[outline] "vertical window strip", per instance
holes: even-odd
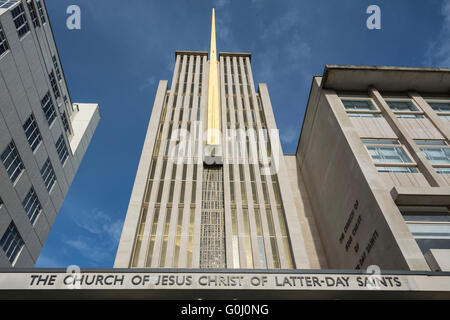
[[[150,241],[147,256],[146,267],[151,267],[151,265],[153,254],[154,247],[156,238],[156,233],[158,224],[160,209],[155,207],[154,211],[154,215],[153,220],[151,224]]]
[[[188,235],[188,239],[187,258],[187,268],[192,268],[193,252],[193,241],[194,233],[195,213],[195,208],[191,208],[190,211],[189,228]]]
[[[182,225],[184,208],[179,208],[178,210],[177,225],[175,240],[175,248],[173,264],[172,263],[173,268],[178,268],[180,252],[181,244],[181,239]]]
[[[66,133],[66,134],[70,135],[71,134],[71,130],[69,124],[68,117],[67,119],[66,111],[63,111],[60,113],[64,129]]]
[[[246,258],[247,268],[249,269],[253,268],[253,262],[252,247],[251,240],[250,225],[249,214],[248,209],[245,208],[242,210],[243,214],[244,228],[245,236],[244,238],[246,250]]]
[[[62,79],[62,77],[58,61],[56,55],[53,55],[52,58],[53,65],[56,72],[56,74],[58,81],[61,81]]]
[[[265,249],[264,245],[263,230],[262,225],[261,216],[259,208],[255,208],[254,211],[255,214],[256,230],[257,239],[259,256],[259,263],[260,261],[261,268],[267,268],[266,257]]]
[[[40,26],[40,25],[36,10],[33,0],[27,0],[27,4],[30,14],[33,25],[36,28]]]
[[[142,211],[142,213],[140,219],[139,226],[136,239],[134,250],[134,252],[131,264],[131,268],[136,268],[138,264],[143,237],[144,232],[145,228],[145,224],[147,216],[148,208],[149,207],[145,206]]]
[[[167,208],[166,213],[165,223],[164,226],[162,247],[160,257],[160,262],[159,267],[162,268],[166,265],[165,264],[167,249],[169,235],[170,225],[171,216],[172,208]]]
[[[0,55],[1,55],[9,49],[9,46],[5,35],[1,23],[0,26]]]
[[[280,259],[278,251],[277,241],[275,232],[274,223],[272,212],[270,208],[266,208],[266,215],[268,226],[269,235],[272,253],[272,255],[273,265],[275,269],[279,269],[280,267]]]
[[[283,245],[286,257],[286,261],[289,269],[293,269],[294,265],[291,252],[292,252],[292,250],[289,239],[287,231],[285,214],[284,209],[283,207],[278,207],[277,210],[278,214],[278,218],[280,226],[281,234],[281,238]]]
[[[203,171],[202,197],[201,226],[200,237],[201,241],[200,250],[200,268],[225,268],[226,264],[225,251],[225,233],[223,193],[223,171],[222,167],[205,167]]]
[[[43,24],[45,24],[46,23],[46,19],[44,11],[40,0],[36,0],[37,5],[40,17]]]
[[[26,16],[24,8],[21,2],[19,5],[17,6],[11,11],[13,19],[19,38],[20,39],[24,37],[30,30],[30,29]]]
[[[49,80],[55,97],[58,98],[61,96],[59,88],[57,84],[57,83],[53,69],[49,74]]]
[[[233,268],[237,269],[240,268],[239,244],[238,229],[237,211],[236,208],[231,208],[232,228],[232,240],[233,260]]]

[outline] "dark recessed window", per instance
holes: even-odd
[[[16,227],[13,222],[11,222],[4,234],[0,240],[0,245],[5,253],[11,264],[13,264],[24,243]]]
[[[41,206],[37,196],[32,186],[22,203],[24,208],[26,212],[29,219],[32,224],[34,223],[37,217],[41,211]]]
[[[19,155],[19,154],[13,141],[10,142],[10,143],[1,154],[1,159],[10,179],[14,183],[17,179],[22,171],[24,170],[24,166]]]
[[[53,64],[56,72],[56,74],[58,81],[61,81],[62,79],[60,68],[56,57],[54,54],[52,57]]]
[[[54,72],[52,70],[49,74],[49,80],[54,94],[56,98],[57,98],[61,96],[60,91],[57,84]]]
[[[2,26],[0,24],[0,55],[7,51],[9,48],[7,40],[5,34],[4,34]]]
[[[47,23],[46,22],[46,19],[44,11],[40,0],[38,0],[36,1],[40,17],[43,24]]]
[[[33,151],[37,150],[36,149],[39,145],[42,140],[36,121],[33,114],[30,115],[30,116],[24,124],[23,127],[28,141],[32,150]]]
[[[21,2],[20,4],[11,11],[13,19],[19,38],[21,38],[25,35],[30,31],[30,28],[28,24],[24,8]]]
[[[52,124],[56,117],[56,114],[54,105],[51,97],[50,92],[47,92],[43,99],[41,101],[41,105],[44,112],[46,118],[50,127],[51,123]]]
[[[36,8],[34,4],[33,0],[28,0],[27,3],[27,4],[33,25],[35,28],[40,26],[39,20],[37,16]]]
[[[63,135],[61,135],[56,144],[56,147],[58,155],[63,166],[69,154]]]
[[[56,181],[56,176],[49,158],[47,160],[41,170],[41,174],[45,185],[48,191],[50,192],[52,188]]]

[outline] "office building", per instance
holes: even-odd
[[[45,5],[44,0],[12,1],[1,0],[0,6],[0,197],[0,267],[30,267],[34,266],[89,144],[100,118],[98,104],[72,103]]]

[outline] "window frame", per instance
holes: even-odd
[[[11,221],[0,239],[0,246],[4,252],[9,262],[14,266],[15,263],[25,245],[24,241],[15,223]],[[14,246],[10,256],[9,257],[8,252],[11,249],[11,245],[14,240]],[[8,243],[10,244],[7,248],[3,247]],[[11,239],[11,233],[14,236]],[[5,249],[9,249],[8,251]]]
[[[23,201],[22,200],[22,205],[29,219],[31,224],[34,225],[37,220],[37,219],[42,212],[42,206],[35,190],[32,186],[26,195]],[[30,205],[29,206],[31,200],[32,204]]]
[[[15,185],[25,170],[25,167],[19,152],[15,143],[12,139],[11,142],[4,148],[0,154],[0,159],[2,162],[4,168],[11,182]],[[14,154],[14,158],[9,165],[7,169],[4,161],[8,158],[3,159],[3,156],[8,148],[10,149],[10,153],[8,157],[13,153]],[[17,161],[17,165],[11,175],[8,171],[14,161],[15,164]],[[15,175],[18,169],[18,167],[20,171]],[[13,177],[14,175],[14,179],[13,181]]]
[[[8,41],[2,25],[0,22],[0,47],[3,47],[4,49],[4,51],[2,53],[0,50],[0,57],[2,57],[7,54],[10,49]]]
[[[339,95],[340,100],[344,109],[349,117],[365,117],[360,115],[366,115],[372,114],[375,115],[374,118],[382,117],[382,112],[375,102],[371,97],[364,95]],[[374,110],[357,110],[347,109],[345,105],[346,100],[347,101],[369,101]],[[366,117],[364,118],[368,118],[370,117]]]
[[[414,167],[417,169],[418,166],[411,154],[404,145],[400,143],[398,139],[388,139],[382,138],[378,139],[370,138],[365,138],[361,137],[361,141],[363,144],[375,167]],[[386,147],[398,147],[402,149],[409,158],[411,162],[406,163],[398,162],[376,162],[373,158],[368,147],[381,147],[379,146]],[[364,140],[369,141],[371,140],[376,141],[396,141],[398,144],[369,143],[365,143]]]
[[[40,21],[38,17],[38,14],[36,6],[33,0],[26,0],[29,13],[31,18],[31,22],[33,23],[33,27],[36,28],[40,27]]]
[[[41,144],[43,140],[42,141],[42,136],[38,125],[34,115],[32,112],[23,125],[24,132],[30,147],[34,154]],[[33,126],[33,128],[32,132],[28,135],[28,129]],[[24,126],[26,125],[29,120],[30,124],[26,127]],[[34,140],[30,141],[32,137],[33,139]]]
[[[450,168],[450,163],[446,164],[433,163],[427,156],[426,158],[426,154],[423,149],[450,149],[450,146],[448,142],[444,139],[416,139],[414,140],[417,146],[424,155],[429,163],[431,164],[433,168],[437,169],[442,168]],[[417,142],[420,141],[440,141],[444,142],[444,145],[422,144],[418,144]]]
[[[428,97],[423,99],[425,100],[425,101],[428,105],[441,119],[450,120],[450,107],[448,112],[441,111],[436,111],[431,104],[434,103],[440,103],[444,104],[445,103],[450,105],[450,98],[444,98],[432,97]]]
[[[19,40],[22,40],[26,35],[30,33],[31,30],[23,3],[19,1],[17,6],[16,6],[10,10],[13,22],[16,29]],[[22,24],[19,27],[16,22],[18,20],[23,20]],[[15,17],[14,15],[14,11],[18,9],[20,12]],[[26,30],[22,33],[21,33],[24,28]]]
[[[385,101],[389,108],[394,114],[398,118],[409,118],[407,117],[401,117],[404,116],[412,116],[410,115],[418,116],[422,116],[420,117],[411,117],[414,118],[423,118],[425,117],[425,113],[413,99],[409,97],[398,97],[386,96],[388,97],[383,97],[384,101]],[[393,110],[391,106],[390,107],[389,102],[407,102],[412,103],[413,107],[417,109],[416,111],[410,110],[412,111],[397,111]]]
[[[57,180],[56,174],[53,167],[49,157],[47,159],[42,167],[40,171],[43,182],[49,194],[50,194],[56,184]]]

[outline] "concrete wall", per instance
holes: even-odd
[[[326,256],[329,268],[343,269],[364,268],[374,263],[384,269],[428,269],[417,245],[408,230],[394,202],[384,187],[384,183],[373,165],[370,157],[361,142],[359,134],[346,114],[343,108],[339,109],[340,99],[333,91],[320,89],[321,78],[316,77],[313,82],[310,97],[297,152],[297,159],[300,175],[304,182],[309,196]]]

